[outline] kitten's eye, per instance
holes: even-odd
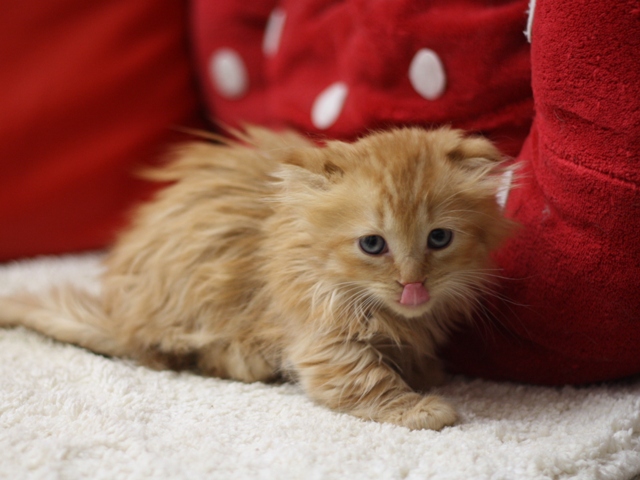
[[[430,232],[428,239],[428,247],[432,249],[442,249],[446,247],[451,243],[453,236],[453,232],[448,229],[435,229]]]
[[[359,238],[359,246],[363,252],[372,255],[379,255],[387,251],[387,246],[386,242],[382,236],[376,235],[371,235]]]

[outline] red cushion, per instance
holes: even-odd
[[[331,137],[352,138],[367,129],[407,123],[431,124],[450,123],[457,127],[483,132],[494,139],[511,155],[517,154],[528,131],[532,115],[529,56],[529,47],[523,35],[528,0],[440,0],[425,2],[410,0],[255,0],[249,3],[243,0],[194,0],[193,30],[196,58],[210,113],[216,120],[230,124],[241,122],[286,126]],[[329,112],[320,112],[321,94],[337,83],[347,90],[334,90],[336,96],[324,103],[326,108],[340,106],[336,98],[344,93],[344,102],[333,120]],[[413,79],[427,85],[417,89],[410,73],[414,64]],[[265,49],[265,28],[269,30]]]
[[[0,259],[100,247],[111,240],[132,202],[144,195],[148,187],[130,176],[133,169],[157,156],[175,136],[170,126],[193,122],[196,115],[196,104],[187,48],[185,2],[146,0],[134,1],[33,0],[28,2],[10,2],[0,17],[0,159]]]
[[[537,0],[533,26],[532,49],[533,86],[537,113],[531,133],[519,157],[525,165],[520,187],[510,194],[506,211],[523,225],[521,233],[498,253],[497,260],[511,280],[503,282],[501,295],[508,300],[495,302],[491,318],[480,319],[480,327],[452,340],[449,358],[459,371],[495,378],[555,384],[592,382],[640,373],[640,35],[640,9],[628,2],[597,2]]]

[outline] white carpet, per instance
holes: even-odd
[[[440,391],[458,407],[463,418],[458,425],[439,432],[408,430],[398,427],[367,422],[314,405],[295,385],[245,384],[170,372],[155,372],[124,361],[104,358],[72,346],[59,344],[22,329],[0,331],[0,477],[10,479],[142,478],[169,479],[401,479],[629,479],[640,473],[640,379],[584,388],[544,388],[458,378]],[[25,285],[34,290],[69,278],[95,288],[94,276],[98,271],[96,255],[39,260],[0,266],[0,295]]]

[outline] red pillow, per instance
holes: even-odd
[[[0,259],[101,247],[111,240],[132,202],[144,195],[149,187],[131,176],[132,170],[157,156],[176,135],[171,126],[188,124],[196,119],[197,101],[190,68],[186,31],[186,2],[166,0],[109,1],[61,0],[32,0],[28,2],[10,2],[0,17],[0,172]]]
[[[193,30],[196,58],[210,113],[217,120],[231,124],[242,122],[289,127],[330,137],[353,138],[367,129],[403,124],[435,125],[445,123],[486,134],[511,155],[517,154],[528,132],[532,116],[529,47],[522,33],[525,27],[528,0],[439,0],[427,2],[411,0],[254,0],[194,0]]]
[[[640,35],[640,6],[634,2],[536,0],[532,31],[532,81],[537,115],[529,137],[519,157],[525,167],[518,187],[508,196],[507,213],[523,225],[521,232],[498,253],[497,260],[508,280],[502,281],[501,301],[496,301],[488,318],[480,318],[476,328],[453,340],[448,357],[458,371],[493,378],[554,384],[596,382],[640,373]]]

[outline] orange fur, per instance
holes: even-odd
[[[430,131],[412,128],[372,134],[352,144],[329,142],[320,148],[294,133],[277,134],[251,127],[240,143],[188,145],[176,152],[176,161],[148,175],[158,180],[172,182],[155,199],[138,210],[131,228],[122,235],[106,260],[102,294],[97,297],[64,288],[48,299],[4,299],[0,301],[0,325],[22,325],[104,354],[130,357],[157,368],[192,368],[204,374],[250,382],[271,380],[281,376],[298,380],[309,396],[323,405],[365,418],[409,427],[439,429],[456,421],[455,410],[440,398],[417,393],[408,385],[439,377],[434,352],[456,321],[469,317],[488,282],[489,254],[508,234],[511,224],[503,218],[495,199],[503,168],[499,154],[487,140],[463,137],[460,131],[445,129]],[[431,299],[415,307],[398,303],[405,283],[423,284]],[[357,246],[360,237],[382,235],[389,251],[379,255],[366,254]],[[444,249],[427,248],[427,238],[433,229],[453,230],[453,241]]]

